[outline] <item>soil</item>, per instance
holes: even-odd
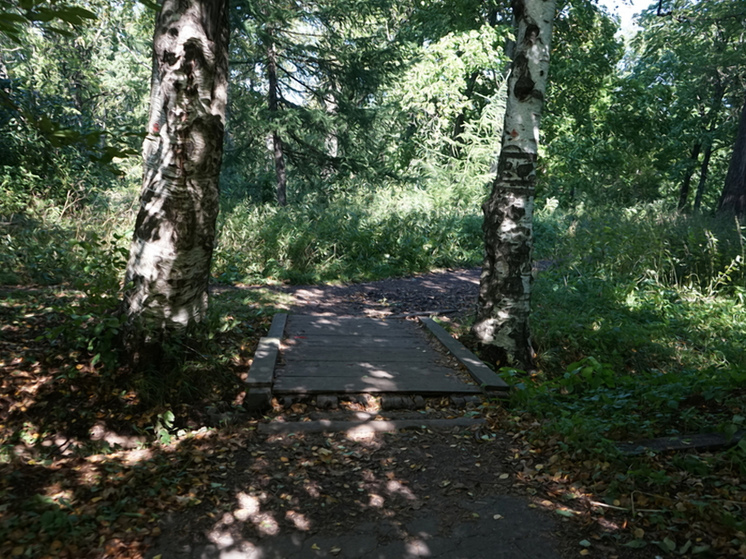
[[[483,425],[442,431],[419,429],[376,435],[359,441],[342,432],[323,434],[292,432],[262,436],[256,429],[257,423],[347,420],[363,407],[353,399],[335,404],[335,409],[322,409],[313,401],[283,405],[279,401],[265,417],[238,426],[242,448],[220,457],[228,467],[211,482],[225,487],[224,497],[166,519],[148,557],[179,558],[353,557],[370,558],[438,557],[503,558],[635,557],[641,555],[614,546],[612,533],[600,538],[598,528],[556,513],[557,504],[536,497],[537,490],[522,482],[518,434],[500,432],[493,405],[478,401],[429,400],[424,410],[378,410],[372,401],[365,410],[385,419],[474,417],[486,419]],[[412,277],[341,286],[278,286],[268,288],[292,296],[287,311],[300,314],[385,317],[433,314],[464,317],[473,312],[478,290],[479,269],[443,270]]]
[[[290,295],[293,301],[288,310],[296,314],[387,317],[422,314],[466,315],[474,311],[478,292],[480,269],[468,269],[441,270],[405,278],[395,278],[358,284],[344,285],[282,286],[271,286],[266,289]]]

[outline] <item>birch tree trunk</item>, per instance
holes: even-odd
[[[529,319],[532,281],[532,227],[540,117],[545,95],[549,62],[551,29],[557,0],[513,0],[513,9],[517,29],[514,56],[509,84],[501,150],[497,174],[490,197],[483,205],[484,219],[485,258],[481,275],[476,318],[472,331],[481,345],[487,358],[497,364],[528,368],[533,364]]]
[[[694,213],[698,213],[700,210],[709,170],[709,165],[713,151],[713,148],[711,142],[706,147],[703,160],[700,171],[700,176],[698,186],[696,191],[693,209]]]
[[[163,0],[155,25],[150,112],[146,137],[143,147],[144,172],[140,203],[125,279],[124,309],[132,335],[141,342],[163,337],[166,332],[182,329],[204,318],[207,307],[207,290],[218,209],[218,182],[221,164],[227,94],[228,48],[228,0]]]

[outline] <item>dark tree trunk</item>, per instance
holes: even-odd
[[[693,148],[690,156],[690,160],[685,173],[684,179],[680,188],[680,195],[678,205],[678,210],[683,211],[687,206],[690,189],[691,179],[693,175],[698,159],[701,148],[701,142],[696,142]]]
[[[270,40],[267,53],[268,93],[268,107],[274,128],[272,132],[273,156],[275,168],[277,200],[280,206],[285,206],[287,202],[286,193],[287,177],[283,144],[281,136],[276,126],[279,114],[279,94],[277,74],[277,56],[274,43],[270,34]]]
[[[734,146],[733,151],[722,194],[716,211],[721,214],[734,214],[740,217],[746,216],[746,102],[741,113],[738,131]]]
[[[144,170],[140,205],[125,278],[124,309],[129,325],[129,351],[136,352],[204,319],[207,307],[207,291],[218,209],[218,185],[221,163],[227,95],[228,63],[228,0],[164,0],[156,20],[149,122],[143,148]],[[136,353],[131,359],[138,361]]]
[[[709,170],[709,164],[713,150],[711,144],[706,147],[702,164],[701,166],[699,182],[695,197],[694,208],[693,207],[695,213],[700,211],[703,195],[705,190],[706,182]]]
[[[461,156],[463,140],[462,136],[466,120],[466,107],[464,107],[455,120],[451,139],[452,143],[451,151],[453,157],[457,158]],[[470,100],[473,94],[477,79],[479,76],[479,71],[474,71],[467,80],[466,88],[464,92],[465,97]]]
[[[533,353],[529,327],[530,299],[532,283],[531,260],[533,243],[532,225],[539,133],[539,122],[545,94],[549,62],[551,28],[555,10],[555,0],[514,0],[513,9],[517,27],[515,53],[508,88],[508,95],[498,171],[490,197],[483,205],[484,219],[485,258],[481,275],[476,318],[472,331],[490,361],[503,366],[512,366],[527,369],[533,366]]]

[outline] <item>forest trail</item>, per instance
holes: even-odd
[[[278,314],[259,345],[248,379],[250,394],[265,391],[272,409],[256,427],[260,452],[247,452],[232,480],[232,493],[239,495],[233,512],[212,520],[182,516],[168,520],[148,558],[209,559],[309,558],[410,559],[422,557],[449,559],[560,559],[567,544],[557,537],[558,520],[539,511],[526,499],[515,494],[506,460],[510,454],[510,437],[492,432],[482,411],[485,402],[508,389],[502,380],[430,318],[400,315],[430,314],[418,310],[433,304],[431,299],[413,286],[450,295],[455,309],[463,309],[475,292],[474,271],[461,271],[388,281],[389,285],[372,288],[324,286],[297,288],[304,311],[316,307],[308,314]],[[374,305],[381,300],[381,287],[396,296],[391,309],[371,309],[364,297],[370,292]],[[332,314],[324,303],[334,298],[345,315]],[[335,297],[325,297],[325,290],[335,290]],[[274,497],[258,488],[272,488]]]

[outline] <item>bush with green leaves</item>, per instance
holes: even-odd
[[[712,430],[731,432],[743,420],[737,411],[746,375],[746,356],[742,349],[746,343],[746,276],[742,264],[744,256],[744,228],[734,221],[703,216],[685,216],[659,205],[638,206],[626,209],[562,210],[551,200],[536,213],[537,257],[551,261],[551,268],[538,274],[533,299],[532,329],[538,354],[538,371],[533,375],[505,368],[501,374],[514,386],[513,405],[544,419],[544,429],[560,435],[565,444],[579,452],[612,452],[611,441]]]
[[[263,282],[269,279],[305,283],[324,281],[356,281],[406,275],[439,267],[470,266],[480,262],[482,252],[481,219],[478,210],[483,191],[481,186],[453,185],[447,188],[419,188],[408,185],[385,185],[375,189],[364,184],[325,200],[308,197],[307,202],[282,208],[240,202],[222,215],[213,273],[222,282]]]

